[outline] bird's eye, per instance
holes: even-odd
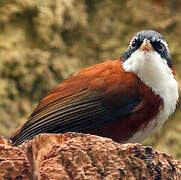
[[[138,40],[133,40],[133,42],[131,44],[131,48],[139,47],[141,44],[142,43]]]
[[[136,46],[136,41],[133,41],[131,45],[133,48]]]
[[[155,49],[160,50],[158,51],[163,51],[164,49],[164,45],[160,42],[155,42],[153,45]]]

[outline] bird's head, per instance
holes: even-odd
[[[169,53],[168,46],[166,42],[162,36],[158,33],[152,30],[145,30],[135,34],[131,41],[127,51],[124,54],[122,60],[122,66],[125,72],[130,72],[134,74],[147,86],[151,88],[154,93],[160,96],[163,101],[164,107],[162,112],[160,112],[158,119],[159,127],[174,111],[178,100],[178,85],[176,80],[174,76],[175,72],[173,67],[173,63],[171,57]]]
[[[170,55],[169,52],[168,46],[166,42],[162,36],[158,32],[151,30],[143,30],[134,35],[134,36],[130,42],[130,44],[127,51],[124,53],[122,58],[123,62],[123,67],[126,71],[133,72],[139,75],[140,71],[150,71],[150,70],[156,73],[160,73],[158,72],[160,71],[167,73],[171,73],[170,72],[174,74],[175,72],[173,67],[173,63]]]

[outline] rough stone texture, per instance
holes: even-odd
[[[105,1],[95,0],[0,0],[0,103],[0,134],[6,136],[14,132],[16,127],[25,122],[27,118],[41,99],[56,85],[75,72],[86,66],[102,62],[111,59],[116,59],[120,57],[127,48],[131,37],[135,33],[143,29],[153,29],[159,32],[165,37],[168,42],[170,51],[175,64],[177,80],[181,84],[181,23],[181,0],[132,0],[103,0]],[[147,140],[146,144],[174,155],[176,159],[181,159],[181,134],[180,119],[181,103],[180,103],[174,116],[163,126],[162,131],[158,132]],[[181,92],[181,85],[178,90]]]
[[[45,180],[50,179],[69,180],[73,179],[78,180],[114,180],[121,179],[125,180],[148,179],[181,180],[181,162],[172,159],[172,157],[164,153],[152,149],[152,148],[138,144],[126,144],[122,145],[114,142],[110,139],[87,134],[71,133],[67,133],[65,134],[41,134],[35,137],[33,140],[27,141],[18,147],[12,147],[8,141],[2,137],[0,139],[0,179],[36,179]],[[30,166],[31,168],[32,175],[30,175]]]
[[[139,144],[129,144],[121,145],[112,141],[111,139],[94,136],[90,135],[71,134],[67,134],[64,136],[52,135],[48,135],[44,134],[36,137],[33,141],[32,146],[35,156],[35,160],[38,160],[39,168],[39,175],[40,179],[52,179],[54,176],[54,172],[57,172],[57,178],[74,179],[104,179],[108,180],[115,179],[179,179],[181,178],[181,166],[180,162],[173,161],[170,156],[167,155],[154,150],[149,147],[144,147]],[[46,147],[43,145],[47,144]],[[43,141],[46,139],[46,142]],[[48,176],[53,175],[50,177]]]
[[[7,180],[14,179],[21,179],[25,180],[27,179],[31,179],[31,172],[29,160],[27,158],[25,154],[20,148],[10,146],[10,141],[9,141],[4,138],[0,136],[0,180],[9,179]]]

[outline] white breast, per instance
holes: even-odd
[[[163,108],[154,120],[149,122],[147,128],[140,128],[143,129],[138,131],[127,141],[130,142],[140,142],[142,141],[149,135],[161,126],[169,117],[175,110],[179,95],[178,94],[178,85],[171,70],[168,66],[166,60],[162,59],[160,55],[156,52],[155,51],[145,52],[138,50],[137,49],[123,64],[123,68],[128,72],[132,72],[136,74],[145,84],[152,88],[153,92],[158,95],[163,99],[163,104],[164,104]]]

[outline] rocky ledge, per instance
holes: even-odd
[[[107,180],[120,179],[124,180],[149,179],[162,180],[160,179],[168,180],[181,180],[181,161],[173,160],[171,156],[148,147],[143,146],[139,144],[126,144],[122,145],[118,143],[114,142],[110,139],[87,134],[71,133],[64,134],[41,134],[17,147],[12,146],[10,141],[0,136],[0,179],[39,179],[44,180],[48,179],[71,180],[73,179],[78,180]]]

